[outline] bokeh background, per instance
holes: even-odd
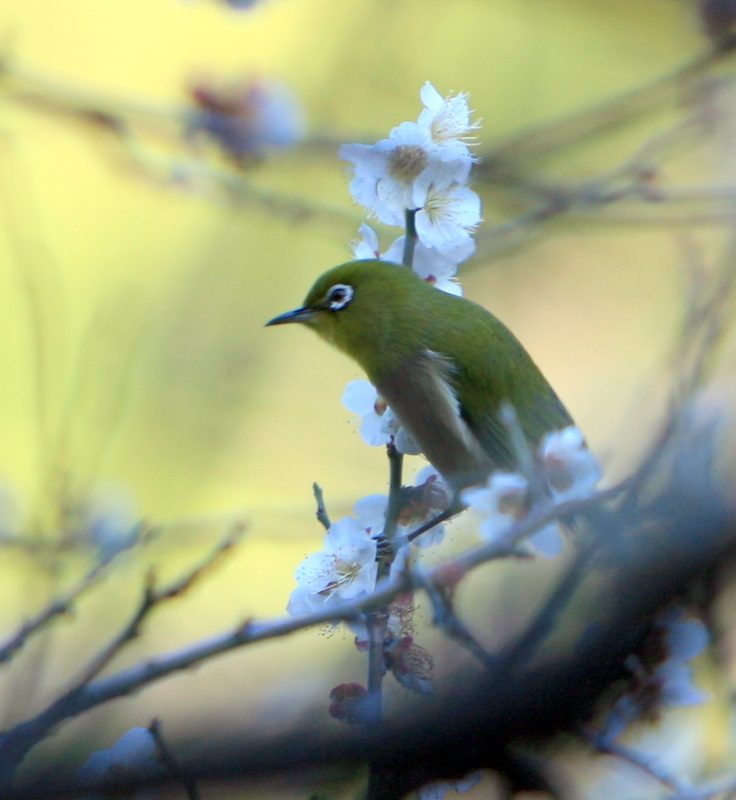
[[[214,545],[236,518],[246,522],[246,538],[226,563],[184,597],[162,608],[107,672],[253,618],[283,614],[299,560],[320,547],[322,532],[314,517],[312,481],[321,483],[333,518],[349,513],[355,499],[387,489],[386,455],[363,444],[340,398],[347,381],[362,377],[357,367],[302,328],[263,329],[269,318],[299,305],[316,275],[348,258],[363,212],[349,199],[347,166],[336,156],[339,142],[375,141],[401,122],[419,115],[419,88],[428,79],[442,92],[469,91],[482,154],[528,130],[570,117],[574,141],[576,112],[665,76],[707,48],[694,5],[680,0],[262,0],[244,11],[213,0],[23,0],[0,0],[0,53],[8,66],[0,84],[0,461],[3,523],[8,533],[20,530],[36,547],[7,546],[0,555],[0,626],[9,632],[79,574],[91,556],[66,528],[71,509],[90,508],[122,527],[141,517],[161,531],[151,544],[122,555],[113,574],[76,604],[76,612],[30,644],[1,677],[3,726],[38,712],[131,613],[150,564],[172,579]],[[639,209],[552,219],[527,240],[495,251],[481,235],[528,208],[518,191],[477,181],[485,204],[478,256],[460,274],[466,296],[494,311],[523,341],[568,406],[604,464],[609,484],[623,476],[654,435],[663,411],[670,352],[681,320],[688,258],[711,258],[724,234],[717,225],[650,224],[638,218]],[[200,728],[280,730],[307,710],[328,725],[326,694],[335,683],[363,679],[364,663],[349,634],[311,631],[228,655],[83,716],[33,752],[30,768],[63,751],[72,767],[128,729],[160,716],[173,741],[196,737]],[[211,141],[186,142],[176,121],[192,104],[190,86],[216,80],[277,80],[292,93],[305,119],[308,142],[238,166]],[[685,116],[691,100],[683,90],[619,130],[536,156],[525,168],[562,183],[591,179],[621,164],[648,139]],[[482,569],[463,591],[470,619],[495,607],[500,637],[508,620],[525,614],[508,593],[522,578],[550,573],[549,564]],[[728,136],[691,146],[667,170],[668,179],[702,182],[726,178],[731,167]],[[124,137],[104,120],[102,111],[131,125]],[[457,530],[448,547],[472,541],[472,531]],[[194,164],[212,172],[211,180],[193,181]],[[425,631],[423,646],[440,648],[439,637]],[[422,459],[409,459],[408,477],[423,467]],[[470,599],[484,585],[482,605]],[[725,80],[728,64],[714,70]]]

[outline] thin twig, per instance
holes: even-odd
[[[600,542],[600,538],[579,544],[574,557],[567,566],[557,586],[522,635],[512,643],[510,647],[496,656],[495,661],[499,675],[508,674],[524,663],[528,663],[548,636],[560,614],[564,610],[579,584],[591,559],[597,550]]]
[[[75,600],[95,583],[103,571],[105,565],[98,564],[94,567],[70,590],[66,594],[54,599],[34,618],[25,622],[16,632],[0,645],[0,663],[7,663],[19,649],[25,644],[29,637],[38,632],[56,617],[70,612],[72,606]]]
[[[432,605],[433,611],[433,624],[440,628],[451,638],[456,641],[469,652],[486,668],[492,668],[496,666],[498,660],[493,656],[478,642],[455,612],[448,592],[440,589],[425,576],[417,570],[415,576],[421,587],[426,593]]]
[[[325,530],[329,530],[331,523],[324,501],[323,489],[315,482],[313,484],[313,492],[317,506],[316,515],[317,520],[321,523]]]
[[[171,774],[182,783],[189,800],[200,800],[200,794],[195,780],[186,774],[183,770],[178,760],[168,746],[162,734],[160,721],[154,718],[148,727],[148,729],[157,746],[161,759]]]
[[[416,221],[416,209],[407,209],[405,211],[405,235],[404,248],[402,258],[402,264],[411,269],[413,265],[414,253],[417,240]]]
[[[243,524],[238,522],[228,534],[205,559],[188,573],[163,589],[155,589],[155,574],[152,570],[147,574],[140,603],[128,622],[113,638],[110,642],[99,651],[72,684],[71,692],[87,683],[100,673],[125,645],[139,635],[143,622],[156,607],[164,602],[181,596],[206,572],[210,570],[238,541],[243,531]]]

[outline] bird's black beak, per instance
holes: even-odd
[[[306,307],[302,307],[282,314],[272,319],[266,323],[266,326],[270,326],[289,323],[302,322],[306,322],[314,316],[315,312],[314,310]]]

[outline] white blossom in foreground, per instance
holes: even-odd
[[[662,708],[699,705],[709,698],[709,694],[693,683],[691,661],[703,652],[709,640],[707,628],[698,620],[688,617],[682,608],[677,607],[665,612],[655,626],[652,636],[654,641],[653,652],[662,654],[657,664],[645,664],[646,658],[631,654],[625,664],[633,675],[631,688],[617,700],[608,717],[602,736],[604,741],[611,741],[618,737],[634,722],[642,718],[654,719]]]
[[[420,91],[420,97],[426,108],[419,115],[418,124],[429,129],[431,140],[444,160],[451,160],[459,158],[472,158],[469,147],[476,140],[470,132],[479,128],[479,123],[472,123],[470,119],[471,113],[468,102],[468,95],[464,93],[444,98],[428,80]]]
[[[369,446],[379,446],[387,444],[393,439],[399,452],[406,454],[418,454],[422,452],[400,423],[398,419],[370,382],[363,380],[356,380],[348,383],[342,397],[342,401],[346,408],[361,417],[360,430],[361,437]]]
[[[323,550],[307,557],[297,568],[295,574],[297,588],[292,592],[287,609],[290,614],[297,615],[324,608],[329,603],[354,598],[375,588],[377,570],[376,559],[376,542],[371,538],[372,530],[367,529],[364,521],[351,517],[346,517],[331,525],[325,537]]]
[[[538,454],[540,477],[549,496],[555,504],[591,496],[602,475],[600,465],[585,443],[582,433],[574,425],[564,429],[547,434],[540,443]],[[483,517],[479,529],[482,536],[488,541],[499,541],[513,524],[523,518],[530,510],[532,499],[528,482],[520,473],[494,472],[484,486],[465,490],[462,495],[464,502]],[[527,541],[543,555],[553,558],[562,551],[563,541],[557,523],[552,523],[531,536]]]
[[[500,541],[514,523],[526,516],[530,507],[530,494],[528,481],[518,473],[498,472],[492,474],[484,487],[467,489],[462,494],[463,501],[483,518],[478,528],[481,535],[488,542]],[[541,555],[552,558],[560,554],[563,548],[563,539],[555,522],[531,535],[527,540]]]
[[[134,727],[127,732],[109,749],[94,752],[76,774],[78,782],[83,785],[91,785],[108,781],[123,782],[127,779],[141,779],[165,775],[165,770],[156,756],[157,748],[155,741],[149,730],[142,727]],[[159,792],[155,789],[144,789],[136,792],[134,796],[135,800],[147,800],[158,796]]]
[[[419,789],[417,793],[419,800],[442,800],[449,790],[453,790],[459,793],[463,793],[469,790],[479,783],[483,775],[482,771],[477,771],[469,774],[463,778],[455,781],[439,781],[427,784]]]
[[[709,695],[704,691],[692,683],[692,668],[688,662],[700,655],[708,644],[708,631],[699,620],[687,618],[683,610],[678,607],[666,613],[661,620],[660,626],[664,632],[664,641],[668,655],[667,659],[656,667],[652,678],[659,684],[661,701],[667,707],[698,705],[708,699]]]
[[[602,476],[600,464],[585,443],[583,434],[577,427],[572,426],[547,434],[540,445],[540,457],[545,478],[555,500],[561,502],[588,497],[592,495]]]

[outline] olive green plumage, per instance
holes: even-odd
[[[407,268],[380,261],[356,261],[333,268],[320,277],[309,292],[302,308],[276,318],[269,323],[302,322],[357,361],[432,463],[456,488],[482,481],[493,468],[515,469],[515,464],[506,429],[498,417],[503,401],[512,403],[527,439],[535,446],[546,432],[572,425],[571,417],[519,341],[496,317],[474,302],[439,291]]]

